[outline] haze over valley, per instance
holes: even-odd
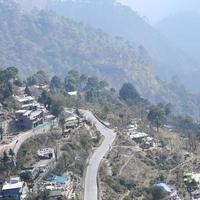
[[[117,200],[198,200],[200,196],[200,77],[200,27],[200,2],[195,0],[44,0],[0,0],[0,189],[0,200]]]

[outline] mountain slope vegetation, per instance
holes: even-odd
[[[61,76],[69,70],[73,68],[85,73],[98,76],[108,80],[114,85],[120,87],[123,82],[130,80],[133,82],[137,83],[138,87],[144,94],[152,88],[155,90],[159,85],[158,81],[151,71],[151,60],[148,56],[144,48],[135,46],[120,39],[112,39],[111,37],[99,30],[95,30],[81,24],[76,23],[71,20],[58,17],[56,15],[43,11],[30,14],[27,14],[21,11],[16,4],[11,3],[11,1],[2,1],[0,4],[0,18],[2,25],[0,28],[0,38],[1,44],[0,53],[0,64],[5,67],[10,66],[15,66],[20,69],[22,75],[27,75],[34,71],[41,69],[45,70],[51,73],[55,73],[60,76]]]
[[[95,28],[99,28],[113,36],[125,38],[127,40],[133,42],[137,45],[142,45],[148,51],[154,62],[154,70],[161,79],[169,81],[174,75],[178,77],[182,83],[184,83],[187,88],[192,89],[199,89],[195,86],[200,83],[198,77],[200,74],[200,65],[194,59],[178,48],[162,35],[142,17],[128,7],[116,2],[115,0],[74,0],[40,0],[34,1],[26,0],[20,1],[25,8],[36,7],[53,11],[62,16],[71,18],[78,22],[82,22]]]
[[[114,87],[119,89],[124,82],[131,82],[136,88],[143,98],[147,98],[153,102],[171,103],[179,106],[178,110],[184,113],[188,113],[194,116],[198,116],[198,102],[197,98],[189,94],[183,88],[173,84],[169,85],[159,80],[153,72],[153,61],[145,49],[141,46],[137,46],[120,38],[113,38],[100,30],[93,29],[81,23],[77,23],[69,19],[64,18],[47,11],[36,11],[29,13],[22,11],[18,5],[9,0],[0,0],[0,18],[1,22],[0,31],[0,39],[1,43],[0,50],[0,67],[7,67],[14,66],[19,69],[21,76],[27,76],[34,72],[42,69],[53,75],[64,77],[70,69],[75,69],[89,76],[95,76],[108,81]]]

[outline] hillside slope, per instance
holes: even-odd
[[[200,53],[200,43],[199,39],[200,31],[200,15],[199,13],[189,12],[185,12],[170,16],[164,19],[158,23],[156,24],[156,28],[164,35],[170,39],[174,44],[182,49],[189,55],[193,57],[199,62],[200,62],[199,51]]]
[[[174,85],[168,85],[158,79],[153,71],[153,62],[143,47],[138,47],[121,39],[114,39],[99,30],[95,30],[74,21],[56,16],[45,11],[34,12],[30,14],[23,12],[17,5],[8,0],[0,0],[0,19],[1,23],[0,30],[0,66],[4,67],[15,66],[19,68],[22,76],[27,76],[33,72],[41,69],[45,70],[51,74],[55,74],[65,78],[68,70],[72,69],[76,69],[85,74],[90,75],[96,75],[102,79],[106,79],[113,87],[119,88],[125,82],[129,82],[133,83],[143,97],[147,98],[153,102],[162,102],[166,103],[170,102],[178,106],[179,111],[195,116],[199,116],[198,102],[196,97],[190,95],[181,87]]]
[[[190,89],[196,88],[196,85],[200,83],[198,76],[200,75],[200,65],[192,58],[171,43],[153,27],[147,23],[145,19],[141,17],[135,12],[128,7],[115,2],[115,0],[67,0],[62,1],[60,0],[24,0],[19,2],[24,6],[30,8],[30,1],[33,7],[43,8],[55,11],[56,13],[73,19],[78,22],[82,22],[96,28],[99,28],[113,36],[122,37],[129,41],[133,42],[137,45],[143,45],[155,62],[154,69],[157,74],[161,79],[169,81],[175,75]]]
[[[99,76],[108,80],[113,85],[118,88],[126,81],[130,81],[135,83],[140,91],[144,94],[156,91],[159,87],[159,82],[152,72],[151,65],[151,60],[143,47],[137,47],[120,39],[113,39],[101,31],[92,29],[81,24],[76,23],[71,20],[58,17],[45,11],[35,12],[37,13],[27,14],[21,11],[16,4],[11,3],[11,1],[6,0],[4,1],[0,1],[0,18],[1,22],[0,31],[0,40],[1,44],[0,49],[0,65],[5,67],[13,65],[21,69],[21,74],[26,76],[32,72],[41,69],[46,70],[51,73],[55,73],[63,77],[65,76],[68,70],[74,68],[87,74]]]

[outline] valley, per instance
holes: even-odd
[[[200,200],[200,109],[199,82],[200,68],[198,54],[198,32],[199,14],[192,11],[193,5],[188,3],[188,8],[179,6],[178,0],[174,0],[172,4],[168,1],[149,0],[148,4],[140,0],[124,1],[104,0],[0,0],[0,187],[0,200],[158,200]],[[157,23],[153,24],[152,19],[148,20],[149,16],[157,17]],[[177,13],[175,8],[182,12]],[[152,4],[150,9],[146,6]],[[170,15],[171,10],[174,15]]]

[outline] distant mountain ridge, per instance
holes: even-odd
[[[182,49],[189,55],[195,59],[200,63],[200,58],[199,54],[200,50],[200,42],[199,38],[200,32],[200,15],[199,13],[191,12],[182,12],[184,13],[179,13],[175,15],[170,16],[164,19],[157,23],[155,27],[164,35],[171,40],[174,44]]]

